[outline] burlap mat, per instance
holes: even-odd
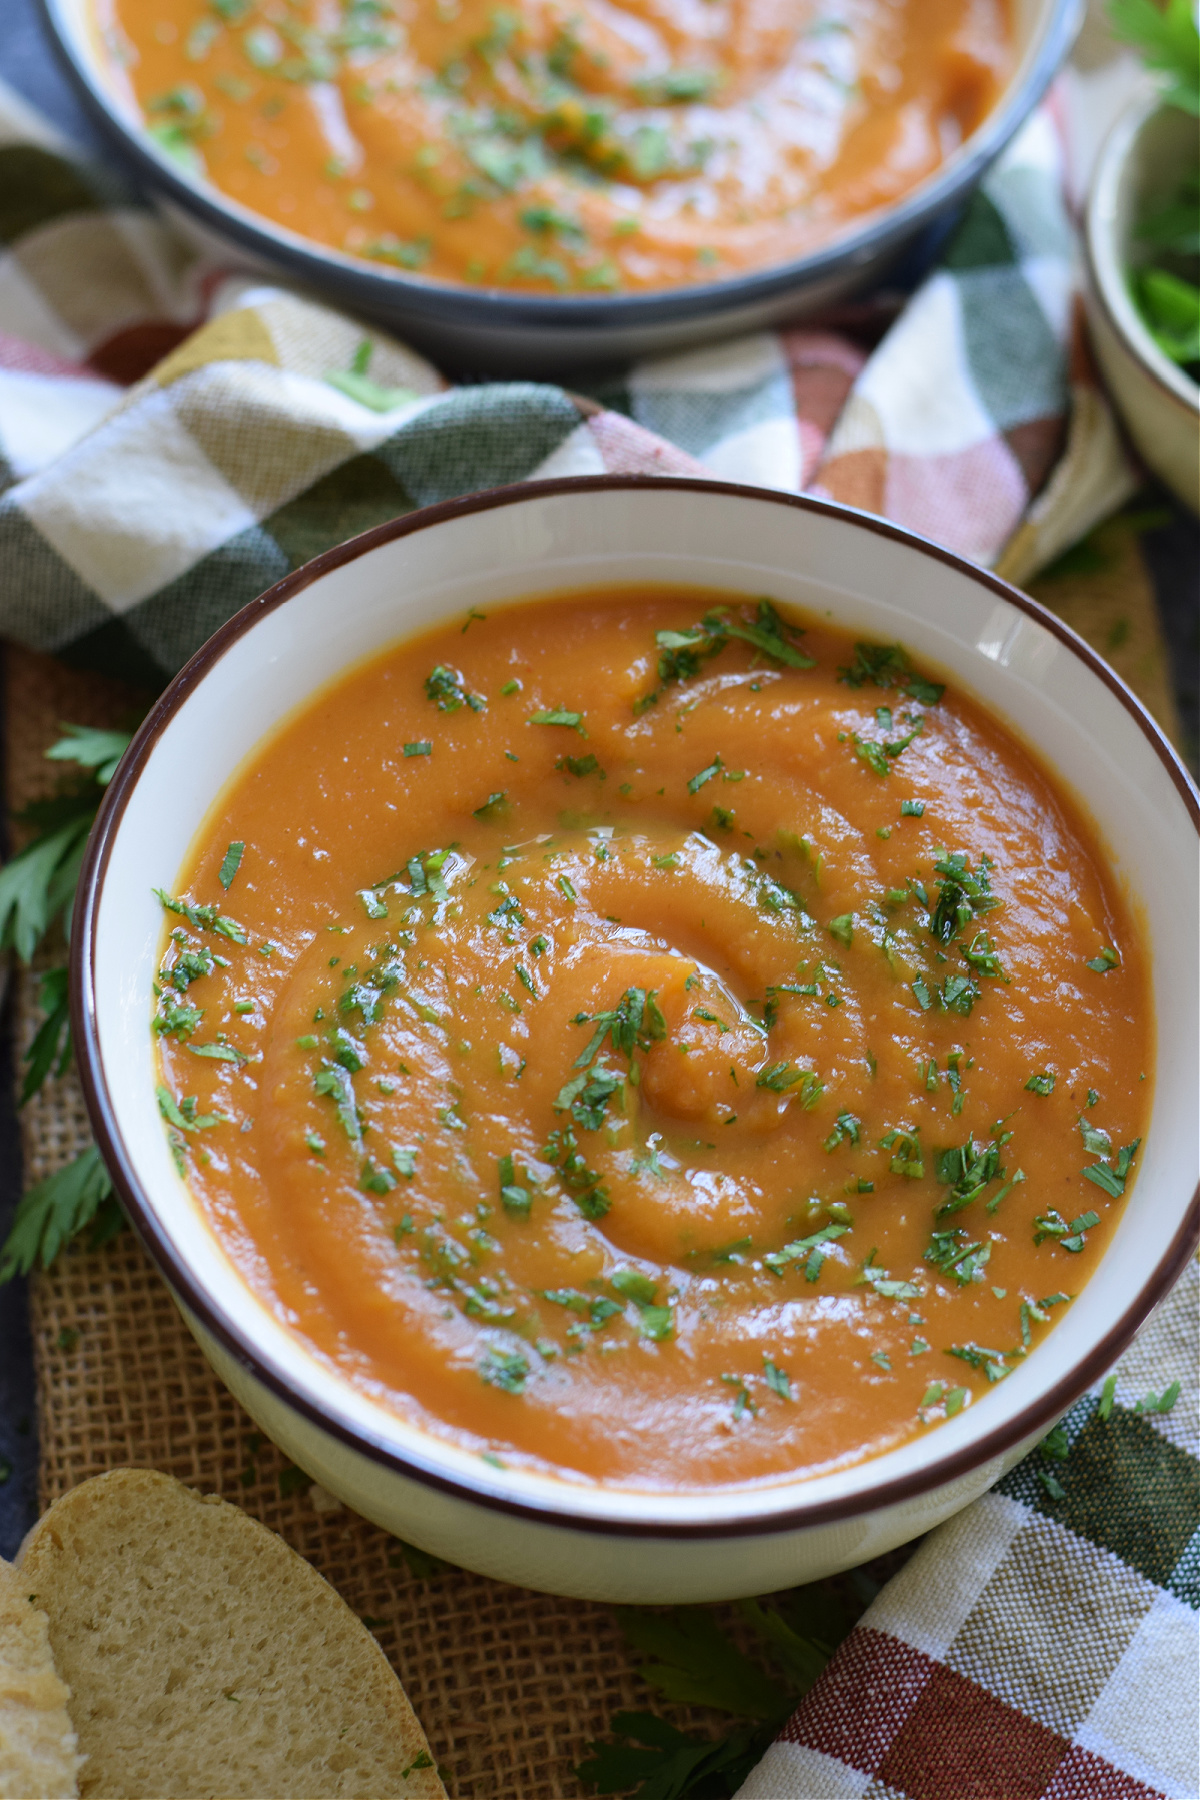
[[[429,1736],[450,1793],[460,1800],[557,1800],[581,1792],[571,1770],[620,1708],[653,1706],[676,1723],[718,1727],[714,1716],[655,1706],[608,1608],[517,1590],[455,1569],[420,1579],[387,1534],[315,1493],[299,1490],[283,1459],[207,1368],[150,1262],[127,1232],[101,1252],[73,1249],[31,1284],[40,1432],[40,1502],[43,1507],[85,1478],[119,1464],[152,1466],[237,1502],[278,1532],[324,1574],[368,1623],[398,1671]],[[1177,725],[1156,609],[1133,537],[1118,524],[1105,529],[1106,567],[1046,584],[1038,594],[1107,656],[1174,737]],[[41,756],[60,722],[121,723],[144,697],[10,646],[6,654],[8,799],[12,806],[53,788],[59,775]],[[39,1179],[82,1150],[90,1139],[77,1082],[71,1074],[48,1085],[22,1115],[26,1184]],[[23,1046],[36,1028],[35,978],[26,973],[18,984],[18,1036]]]

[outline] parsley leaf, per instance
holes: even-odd
[[[1086,967],[1096,973],[1105,974],[1119,965],[1120,959],[1116,950],[1106,946],[1100,951],[1096,957],[1087,960]]]
[[[588,734],[583,723],[584,713],[558,708],[541,710],[529,716],[528,723],[545,726],[559,726],[573,729],[586,738]]]
[[[1200,114],[1200,40],[1190,0],[1167,0],[1161,5],[1152,0],[1109,0],[1109,19],[1114,36],[1133,45],[1139,52],[1146,67],[1166,76],[1164,96],[1167,103],[1193,115]]]
[[[930,682],[914,670],[907,653],[900,644],[882,645],[859,642],[855,646],[855,656],[849,667],[839,668],[839,681],[857,689],[869,683],[884,689],[900,688],[911,698],[925,705],[937,705],[944,692],[944,685]]]
[[[516,1395],[523,1393],[529,1370],[527,1359],[519,1352],[507,1352],[490,1346],[485,1352],[479,1366],[479,1372],[484,1382],[505,1392]]]
[[[90,1248],[98,1248],[123,1228],[124,1217],[114,1193],[112,1181],[95,1145],[90,1146],[72,1161],[26,1191],[17,1206],[9,1234],[0,1249],[0,1286],[17,1276],[26,1276],[37,1264],[46,1269],[66,1244],[91,1225]]]
[[[232,841],[228,846],[218,872],[218,879],[223,889],[228,890],[232,883],[240,867],[245,847],[244,841]]]
[[[1025,1084],[1025,1090],[1045,1097],[1053,1092],[1056,1084],[1056,1074],[1051,1071],[1032,1074]]]
[[[484,709],[486,702],[485,698],[469,691],[459,670],[438,664],[425,679],[424,686],[427,697],[443,712],[453,712],[466,705],[472,710],[478,712]]]
[[[65,723],[60,728],[66,734],[44,753],[47,760],[75,763],[91,772],[92,778],[99,786],[107,786],[132,738],[132,732],[101,729]]]

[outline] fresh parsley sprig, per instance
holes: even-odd
[[[1200,115],[1200,37],[1190,0],[1166,0],[1162,6],[1151,0],[1110,0],[1109,17],[1114,36],[1136,48],[1146,67],[1164,76],[1164,100],[1193,116]]]
[[[27,965],[60,922],[66,931],[88,836],[104,792],[133,733],[64,724],[62,736],[45,751],[48,761],[75,766],[77,778],[59,793],[30,803],[15,817],[34,834],[0,872],[0,949],[10,949]],[[0,1250],[0,1285],[38,1265],[48,1267],[66,1243],[90,1226],[93,1246],[112,1238],[122,1225],[122,1214],[98,1151],[92,1145],[75,1160],[31,1187],[20,1201],[8,1236]],[[25,1055],[26,1070],[19,1104],[27,1104],[50,1076],[62,1076],[72,1060],[66,968],[58,965],[42,973],[39,996],[44,1018]]]

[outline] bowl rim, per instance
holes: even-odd
[[[384,268],[293,231],[245,207],[209,182],[190,176],[124,115],[80,52],[67,10],[72,0],[36,0],[54,49],[86,108],[137,166],[138,172],[214,230],[320,286],[332,278],[363,307],[406,311],[414,320],[443,322],[449,307],[456,326],[524,331],[554,327],[585,332],[603,327],[632,329],[721,315],[814,283],[846,264],[869,263],[896,241],[914,235],[944,208],[973,188],[1032,113],[1065,59],[1081,27],[1087,0],[1041,0],[1047,15],[1044,34],[1024,72],[974,130],[938,168],[891,207],[876,209],[804,255],[785,263],[706,283],[609,296],[539,294],[501,288],[481,289]]]
[[[790,1504],[754,1517],[721,1517],[721,1490],[713,1490],[713,1513],[702,1520],[618,1519],[579,1514],[501,1492],[481,1475],[477,1482],[431,1468],[314,1403],[258,1350],[249,1331],[219,1310],[194,1280],[168,1232],[148,1203],[139,1174],[119,1128],[99,1046],[95,993],[96,925],[107,868],[129,798],[165,729],[186,700],[211,675],[228,649],[263,618],[326,575],[387,544],[465,517],[555,496],[665,489],[764,502],[836,520],[927,555],[985,587],[1056,637],[1110,689],[1151,744],[1200,838],[1200,793],[1154,719],[1098,653],[1046,608],[990,572],[928,539],[873,514],[815,497],[697,478],[599,475],[515,484],[442,501],[383,523],[321,553],[241,608],[198,649],[160,695],[136,733],[105,793],[80,872],[72,920],[70,951],[71,1019],[79,1072],[90,1124],[136,1235],[177,1300],[230,1357],[282,1404],[322,1432],[393,1474],[500,1513],[592,1535],[686,1540],[720,1540],[779,1533],[862,1517],[944,1487],[1047,1429],[1113,1363],[1180,1275],[1200,1240],[1200,1182],[1153,1273],[1086,1356],[1009,1421],[945,1456],[932,1455],[923,1466],[852,1495],[808,1504],[793,1497],[804,1481],[777,1484]],[[877,1457],[858,1465],[869,1470]]]
[[[1145,127],[1169,106],[1157,85],[1140,90],[1117,116],[1103,142],[1088,195],[1083,240],[1091,296],[1105,323],[1142,373],[1171,404],[1193,418],[1200,407],[1200,387],[1166,357],[1148,331],[1130,297],[1123,279],[1123,261],[1115,224],[1115,204],[1120,185]]]

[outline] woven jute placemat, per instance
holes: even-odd
[[[522,1591],[456,1569],[420,1576],[393,1538],[306,1485],[212,1374],[183,1324],[159,1276],[128,1231],[100,1251],[74,1247],[31,1284],[40,1438],[40,1502],[43,1507],[81,1481],[116,1465],[150,1466],[236,1502],[277,1531],[325,1575],[369,1625],[400,1674],[456,1800],[559,1800],[582,1792],[572,1769],[618,1710],[654,1704],[609,1608]],[[1176,723],[1154,602],[1132,537],[1116,535],[1106,569],[1049,583],[1041,596],[1106,654],[1174,736]],[[7,797],[12,807],[53,789],[59,776],[42,756],[62,721],[103,725],[123,723],[146,697],[10,646],[6,662]],[[22,1114],[26,1183],[46,1176],[85,1147],[90,1137],[77,1080],[70,1073],[47,1086]],[[26,1046],[38,1023],[35,970],[18,977],[18,1043]],[[717,1727],[710,1715],[656,1707],[676,1723]]]

